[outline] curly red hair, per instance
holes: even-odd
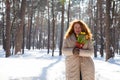
[[[87,33],[85,34],[88,35],[88,39],[92,39],[92,34],[89,28],[86,23],[81,20],[73,20],[70,24],[68,29],[64,37],[65,39],[69,37],[73,32],[74,34],[74,26],[76,23],[80,24],[82,32],[83,32]]]

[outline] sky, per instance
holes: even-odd
[[[59,52],[56,48],[55,52],[55,56],[53,58],[51,52],[49,53],[51,54],[47,54],[47,50],[46,49],[38,50],[39,49],[31,50],[25,50],[25,54],[21,55],[22,54],[17,55],[13,55],[7,58],[5,58],[5,53],[1,46],[0,49],[0,80],[65,80],[65,55],[59,56]],[[98,57],[96,58],[92,57],[95,64],[95,72],[96,80],[120,80],[120,55],[115,55],[117,56],[113,59],[111,59],[107,62],[105,62],[105,59],[100,57],[98,51]]]

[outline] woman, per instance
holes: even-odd
[[[83,21],[79,20],[74,20],[70,25],[65,35],[63,43],[63,47],[62,49],[63,53],[66,57],[65,61],[66,65],[66,80],[95,80],[95,74],[94,76],[95,72],[94,65],[93,61],[91,57],[93,53],[92,37],[92,35],[89,28],[88,27]],[[78,35],[83,36],[78,39]],[[86,40],[83,43],[82,40]],[[83,31],[84,35],[81,34]],[[81,44],[80,42],[82,42],[82,46]],[[77,40],[81,40],[82,41],[79,41]]]

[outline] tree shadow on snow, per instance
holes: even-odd
[[[109,63],[114,64],[120,66],[120,59],[115,59],[111,58],[113,59],[108,60]]]
[[[61,61],[62,57],[55,57],[58,59],[56,61],[47,66],[42,69],[42,72],[39,78],[41,80],[47,80],[47,77],[48,75],[50,79],[50,77],[47,73],[50,69],[52,67],[56,64]],[[52,58],[56,59],[53,57],[52,57]],[[51,74],[52,74],[52,73],[51,72]],[[54,76],[55,76],[55,75],[54,74]]]

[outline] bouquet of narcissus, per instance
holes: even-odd
[[[77,39],[76,46],[79,48],[83,48],[84,44],[86,43],[88,39],[88,34],[87,36],[85,32],[81,32],[78,36],[77,34]]]

